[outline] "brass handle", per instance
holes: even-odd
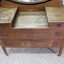
[[[10,45],[10,42],[6,42],[7,45]]]
[[[3,33],[3,36],[7,36],[7,33]]]
[[[54,44],[58,44],[58,42],[54,42]]]
[[[0,24],[0,28],[4,28],[4,25]]]
[[[61,33],[59,32],[54,33],[57,35],[58,35]]]
[[[57,24],[57,27],[61,27],[61,24]]]

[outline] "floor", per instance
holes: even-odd
[[[64,64],[64,51],[63,51],[61,56],[57,56],[58,55],[59,48],[52,48],[53,51],[51,51],[51,49],[48,49],[48,48],[6,48],[9,55],[7,56],[4,53],[1,47],[0,47],[0,64]],[[53,52],[54,51],[54,52]]]

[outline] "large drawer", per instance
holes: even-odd
[[[64,29],[58,29],[60,28],[56,29],[0,29],[0,38],[53,38],[51,37],[55,38],[56,37],[60,38],[64,38]]]
[[[53,37],[53,38],[57,37],[62,38],[60,37],[64,38],[64,29],[60,29],[58,28],[56,29],[19,29],[15,30],[16,38],[42,38],[51,37],[49,38]]]
[[[46,38],[34,39],[17,39],[13,38],[15,39],[11,39],[7,38],[9,39],[0,39],[2,40],[3,46],[8,47],[61,47],[62,41],[62,39],[56,39],[50,38]]]

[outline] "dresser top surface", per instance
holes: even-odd
[[[48,22],[64,22],[64,6],[63,5],[61,6],[46,6],[46,11],[48,19]]]
[[[11,23],[14,17],[15,13],[17,9],[17,7],[11,7],[7,8],[9,7],[5,8],[0,7],[0,23]]]

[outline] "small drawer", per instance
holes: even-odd
[[[0,29],[0,38],[11,38],[15,37],[15,35],[14,30],[11,30],[7,29],[9,30],[4,29]]]
[[[64,29],[58,29],[60,28],[52,30],[52,37],[57,37],[62,38],[60,37],[64,38]]]
[[[47,38],[49,39],[45,38],[41,39],[42,38],[38,39],[1,39],[4,46],[7,47],[61,47],[62,41],[62,39],[51,39]]]
[[[64,28],[64,22],[58,23],[60,22],[56,22],[54,23],[50,23],[50,28]]]
[[[0,22],[0,28],[12,28],[12,25],[10,24],[1,24]]]

